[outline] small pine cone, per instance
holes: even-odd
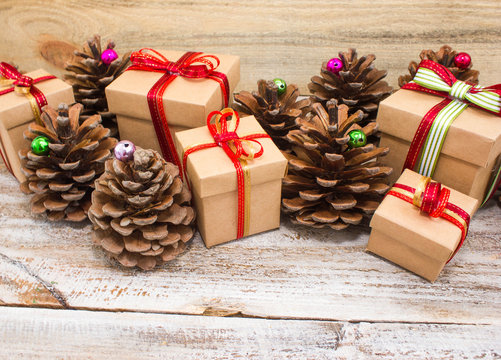
[[[126,69],[129,63],[129,54],[125,54],[121,59],[119,58],[108,65],[103,62],[101,58],[102,52],[108,49],[114,49],[115,45],[112,41],[107,42],[106,49],[102,50],[101,43],[101,37],[95,34],[93,38],[88,40],[81,51],[75,51],[76,60],[66,65],[65,70],[70,72],[64,75],[64,79],[73,86],[74,95],[76,101],[84,105],[83,118],[97,114],[101,115],[103,122],[103,126],[111,129],[113,137],[117,135],[116,115],[109,111],[105,93],[105,88]]]
[[[462,81],[466,81],[474,84],[478,84],[479,71],[472,69],[472,63],[466,69],[462,69],[455,66],[454,59],[458,52],[447,45],[443,45],[438,52],[431,50],[422,50],[420,54],[420,59],[425,61],[425,59],[434,61],[448,68],[457,79]],[[416,61],[410,61],[408,69],[410,74],[399,76],[398,82],[400,87],[402,87],[413,79],[419,65]]]
[[[298,87],[293,84],[287,86],[285,93],[278,95],[278,86],[272,81],[258,80],[258,90],[251,93],[247,91],[242,91],[234,96],[236,103],[236,109],[241,112],[246,114],[253,115],[279,148],[282,150],[286,150],[290,149],[290,143],[284,138],[290,130],[297,128],[295,121],[296,118],[305,114],[307,109],[311,104],[311,100],[307,99],[297,100],[299,93]]]
[[[124,162],[114,159],[108,159],[105,172],[96,182],[96,189],[92,195],[92,205],[89,211],[89,218],[94,225],[93,242],[104,249],[109,256],[118,260],[123,266],[130,267],[136,266],[144,270],[150,270],[171,260],[184,251],[186,242],[193,238],[195,213],[190,204],[191,194],[180,178],[178,167],[164,160],[158,152],[137,148],[132,161]]]
[[[104,163],[110,157],[117,140],[109,137],[110,131],[101,125],[101,119],[99,115],[90,116],[82,123],[80,115],[83,109],[83,105],[78,103],[69,107],[65,104],[61,104],[57,110],[49,106],[44,107],[42,115],[42,125],[32,123],[24,133],[24,137],[31,142],[38,136],[43,136],[49,138],[49,155],[37,155],[28,148],[20,151],[22,170],[27,177],[26,181],[19,186],[24,193],[30,194],[35,193],[31,201],[31,211],[35,214],[45,214],[49,220],[55,221],[59,220],[82,221],[87,218],[87,212],[90,205],[90,194],[93,190],[94,180],[104,172]]]
[[[365,216],[371,216],[389,188],[384,179],[393,171],[390,167],[380,166],[379,157],[386,155],[390,149],[370,144],[360,147],[349,148],[348,143],[351,138],[347,135],[354,130],[361,130],[368,136],[377,131],[377,123],[371,122],[362,128],[357,124],[363,117],[362,110],[348,116],[348,107],[343,104],[338,106],[335,100],[327,102],[327,110],[319,103],[312,104],[312,111],[303,118],[297,118],[299,129],[290,131],[287,137],[292,145],[293,153],[285,154],[289,161],[288,173],[283,182],[283,191],[282,210],[292,217],[293,222],[317,228],[328,227],[337,230],[343,229],[352,224],[360,224]]]
[[[340,104],[346,104],[350,110],[350,114],[361,110],[363,115],[360,125],[362,126],[370,122],[375,121],[378,107],[380,102],[391,94],[393,89],[386,81],[382,81],[387,75],[387,70],[378,70],[374,65],[375,55],[372,54],[358,58],[355,49],[350,49],[346,52],[340,52],[339,56],[343,63],[343,68],[337,75],[327,69],[327,62],[323,63],[321,69],[321,76],[313,76],[308,87],[312,94],[314,99],[319,102],[325,107],[328,100],[335,99]]]

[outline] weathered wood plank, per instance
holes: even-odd
[[[471,54],[476,68],[481,69],[481,81],[488,83],[500,83],[499,59],[501,55],[501,3],[497,0],[484,0],[480,1],[456,0],[452,7],[449,2],[431,0],[341,1],[277,0],[271,4],[266,1],[233,1],[225,3],[203,0],[198,1],[150,0],[120,1],[106,0],[67,1],[3,0],[0,4],[0,21],[3,25],[3,34],[0,44],[0,59],[17,62],[24,69],[29,70],[41,66],[48,67],[39,54],[38,46],[47,34],[78,44],[82,43],[95,32],[114,39],[121,49],[129,50],[147,46],[208,51],[218,53],[233,53],[242,56],[242,77],[239,89],[255,89],[258,78],[270,79],[279,76],[290,82],[297,83],[303,93],[311,76],[318,73],[321,63],[349,47],[357,47],[360,53],[374,53],[378,56],[377,67],[389,70],[389,82],[395,86],[397,77],[407,71],[408,61],[417,59],[420,51],[425,48],[438,49],[444,42]]]
[[[501,357],[501,327],[492,325],[460,325],[349,323],[322,321],[272,320],[129,313],[108,313],[85,311],[18,308],[0,308],[0,357],[7,359],[45,359],[49,358],[80,359],[268,359],[372,359],[378,356],[387,359],[494,359]]]
[[[5,257],[22,264],[46,284],[53,284],[51,289],[68,307],[91,309],[121,310],[190,314],[255,316],[269,318],[296,318],[359,321],[393,321],[439,323],[501,324],[501,244],[499,240],[500,209],[493,203],[480,211],[472,223],[469,237],[463,249],[444,271],[438,281],[432,284],[404,270],[365,252],[369,231],[357,229],[341,232],[306,229],[284,222],[281,229],[207,250],[197,236],[186,253],[155,272],[144,272],[117,268],[96,248],[91,245],[90,225],[53,224],[33,217],[29,213],[28,198],[18,192],[15,180],[4,170],[0,172],[0,254],[1,268],[7,268]],[[27,295],[10,297],[9,303],[34,306],[31,300],[36,293],[31,287]],[[13,281],[21,275],[7,271],[5,282]]]

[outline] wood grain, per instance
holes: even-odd
[[[0,4],[0,21],[3,27],[0,45],[0,59],[17,63],[22,69],[31,70],[42,66],[61,74],[43,60],[38,47],[50,37],[80,44],[95,33],[100,33],[105,38],[114,38],[120,52],[146,47],[199,50],[217,53],[230,53],[242,56],[241,83],[237,89],[255,89],[257,79],[280,77],[291,83],[297,83],[304,94],[310,78],[319,72],[321,63],[350,47],[358,48],[360,54],[374,53],[377,57],[376,67],[389,70],[388,82],[396,87],[398,75],[406,73],[409,60],[417,60],[421,49],[436,49],[446,43],[460,50],[469,52],[473,58],[474,66],[481,71],[480,81],[486,85],[501,82],[499,59],[501,55],[501,3],[497,0],[457,0],[453,2],[430,0],[341,1],[277,0],[272,4],[268,1],[233,1],[224,3],[211,1],[135,0],[124,1],[102,0],[69,1],[63,0],[3,0]]]
[[[0,357],[7,359],[44,359],[48,358],[75,359],[275,359],[371,359],[378,357],[389,359],[495,359],[501,357],[501,326],[484,325],[474,326],[411,324],[399,324],[345,323],[341,322],[247,319],[129,313],[104,313],[85,311],[64,311],[22,308],[0,308]]]
[[[28,198],[17,191],[17,183],[4,169],[0,174],[0,269],[8,269],[12,262],[24,266],[16,271],[7,271],[0,279],[0,289],[9,288],[5,299],[0,292],[0,299],[9,305],[40,306],[58,306],[81,309],[124,310],[148,312],[204,315],[355,321],[391,321],[427,323],[501,324],[501,245],[499,238],[500,209],[493,203],[481,210],[474,219],[465,246],[443,272],[436,283],[431,284],[411,273],[364,251],[369,231],[362,229],[338,232],[309,229],[293,225],[284,220],[281,229],[268,232],[207,250],[197,235],[186,253],[157,271],[147,272],[118,268],[91,244],[90,225],[53,224],[30,216]],[[52,285],[48,290],[60,304],[31,301],[38,293],[34,287],[8,286],[24,282],[27,276]],[[23,269],[29,269],[29,274],[24,274]]]

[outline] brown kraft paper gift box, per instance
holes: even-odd
[[[23,138],[23,133],[28,127],[30,123],[34,121],[34,116],[28,99],[23,95],[17,94],[14,91],[0,96],[0,149],[9,162],[16,178],[21,182],[25,180],[25,175],[22,173],[18,153],[22,148],[30,146],[29,142]],[[49,106],[56,107],[61,103],[65,103],[70,104],[74,102],[73,90],[70,85],[59,79],[51,79],[34,84],[45,96]],[[45,76],[52,75],[44,70],[40,69],[35,71],[24,74],[34,79]]]
[[[491,178],[501,152],[501,119],[483,110],[470,106],[455,119],[450,128],[437,164],[433,179],[456,190],[482,201],[490,184]],[[387,165],[396,169],[390,177],[391,184],[396,181],[404,164],[410,144],[423,117],[431,108],[444,99],[440,97],[410,90],[401,89],[380,103],[377,120],[382,133],[380,146],[391,148],[385,159]]]
[[[189,155],[186,166],[197,214],[198,227],[207,247],[210,247],[237,239],[237,180],[235,166],[221,147],[215,147],[197,151]],[[281,184],[287,167],[287,161],[270,138],[259,138],[258,141],[262,144],[264,151],[262,156],[248,162],[251,180],[249,235],[280,227]],[[181,160],[185,149],[194,145],[214,142],[206,126],[181,132],[175,134],[176,147]],[[265,132],[252,115],[241,119],[236,133],[241,136]]]
[[[126,71],[108,86],[105,91],[110,111],[116,114],[121,139],[127,139],[144,148],[150,148],[161,152],[153,125],[147,100],[147,94],[155,83],[162,77],[164,73],[131,70],[133,71]],[[215,110],[221,110],[224,106],[222,92],[218,82],[211,79],[190,79],[177,76],[167,87],[163,96],[164,110],[171,132],[203,126],[209,113]],[[219,58],[220,64],[216,70],[227,75],[230,90],[230,97],[240,78],[240,60],[239,56],[212,54]],[[186,52],[182,51],[175,51],[157,50],[171,61],[176,61]]]
[[[367,247],[367,250],[391,261],[415,273],[432,282],[436,280],[439,274],[457,247],[461,239],[461,230],[454,224],[443,218],[434,218],[424,213],[417,207],[395,196],[387,195],[374,214],[370,225],[372,229]],[[451,192],[449,202],[458,206],[472,216],[478,205],[479,201],[450,188]],[[416,188],[423,176],[407,169],[396,182]]]

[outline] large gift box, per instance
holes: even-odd
[[[370,225],[372,229],[367,247],[367,250],[391,261],[431,281],[435,280],[445,265],[460,247],[466,235],[469,221],[478,205],[479,201],[452,189],[445,188],[440,191],[440,184],[432,182],[427,183],[428,178],[407,169],[403,173],[394,186],[386,196],[374,214]],[[414,201],[422,202],[415,205]]]
[[[198,227],[207,247],[221,244],[245,236],[279,227],[280,219],[281,183],[286,171],[287,161],[271,139],[265,135],[264,131],[252,115],[241,119],[236,133],[243,139],[248,135],[256,134],[261,137],[254,139],[262,145],[262,154],[252,160],[247,160],[243,166],[243,172],[248,174],[240,179],[235,164],[223,148],[219,146],[205,148],[189,153],[189,157],[184,155],[190,149],[199,147],[204,144],[214,144],[215,140],[206,126],[181,132],[175,134],[176,145],[179,155],[185,159],[185,169],[190,183],[197,214]],[[258,144],[254,142],[253,144],[243,144],[244,147]],[[239,201],[242,194],[243,203]],[[232,143],[229,148],[234,148]]]
[[[21,171],[21,169],[18,151],[31,145],[23,137],[24,131],[28,128],[29,124],[35,120],[35,112],[39,116],[41,112],[38,102],[42,105],[47,104],[53,107],[57,107],[60,103],[65,103],[70,104],[74,102],[73,90],[71,86],[59,79],[53,77],[44,70],[41,69],[21,75],[7,64],[4,63],[0,65],[8,70],[8,74],[19,77],[21,81],[28,80],[28,81],[35,80],[31,87],[35,87],[35,92],[32,94],[28,92],[29,86],[25,87],[27,94],[22,93],[22,91],[15,91],[15,83],[9,84],[9,79],[4,76],[0,76],[0,80],[6,81],[7,86],[2,86],[0,82],[0,93],[5,92],[11,89],[12,91],[0,95],[0,150],[4,161],[7,167],[20,182],[24,181],[25,176]],[[37,79],[51,77],[38,83]]]
[[[105,90],[110,111],[116,114],[121,139],[127,139],[144,148],[150,148],[160,152],[169,160],[161,146],[154,123],[159,121],[161,129],[167,124],[172,134],[181,130],[203,126],[209,112],[225,108],[224,98],[229,99],[240,78],[240,60],[239,56],[198,53],[189,57],[186,52],[180,51],[143,49],[131,55],[132,66],[108,86]],[[157,109],[152,108],[151,97],[156,98]],[[227,80],[227,90],[224,84],[224,76]],[[183,65],[179,65],[183,59],[187,60]]]
[[[498,115],[470,104],[464,110],[461,106],[462,100],[456,103],[461,107],[452,110],[460,114],[452,122],[447,132],[444,125],[435,132],[431,129],[428,136],[435,140],[428,142],[434,147],[438,148],[440,141],[436,136],[441,132],[445,132],[445,140],[439,155],[434,172],[427,174],[420,170],[427,167],[418,163],[413,169],[459,191],[477,199],[481,202],[486,198],[497,174],[501,160],[501,119]],[[436,90],[425,89],[424,92],[412,90],[418,85],[407,85],[410,89],[401,89],[380,103],[377,120],[382,134],[380,146],[390,148],[390,152],[385,159],[388,165],[395,169],[390,179],[394,183],[398,177],[407,157],[411,143],[415,137],[414,144],[421,142],[422,148],[420,155],[427,151],[426,134],[422,131],[425,126],[424,116],[429,118],[435,106],[446,99],[454,99],[456,88],[452,85],[451,95],[436,96]],[[448,121],[438,114],[434,122]],[[463,86],[465,91],[468,87],[459,81],[458,87]],[[466,98],[465,103],[469,103]],[[433,149],[428,151],[432,153]],[[416,161],[421,159],[417,157]]]

